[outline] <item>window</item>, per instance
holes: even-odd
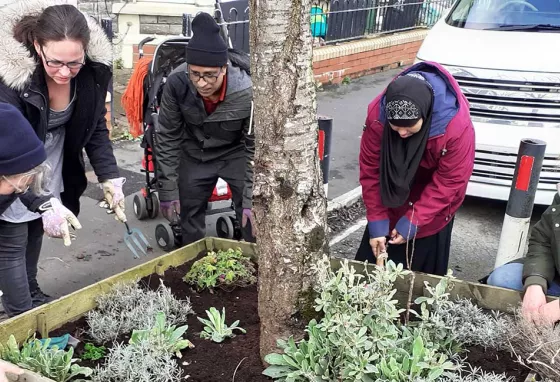
[[[458,0],[446,19],[447,24],[456,27],[468,29],[489,29],[520,30],[515,27],[537,26],[535,25],[547,26],[549,30],[553,30],[557,26],[560,30],[560,0]],[[541,30],[548,30],[545,28]]]

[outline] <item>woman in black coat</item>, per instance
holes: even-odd
[[[103,188],[106,197],[119,219],[124,220],[124,196],[122,190],[124,178],[120,178],[112,149],[105,118],[105,100],[110,79],[112,47],[100,26],[72,5],[57,5],[45,0],[22,0],[2,7],[0,15],[0,102],[12,104],[21,111],[45,146],[50,174],[46,189],[56,198],[60,198],[64,206],[78,216],[80,208],[79,199],[87,187],[83,154],[84,149]],[[17,199],[0,217],[0,278],[10,278],[14,274],[3,262],[13,263],[15,259],[26,268],[27,280],[13,280],[13,290],[4,290],[3,305],[8,314],[12,316],[28,310],[49,300],[39,287],[36,280],[37,266],[43,235],[42,215],[28,211],[22,200]]]

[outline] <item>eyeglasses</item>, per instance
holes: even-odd
[[[205,82],[209,84],[213,84],[217,82],[217,80],[220,76],[222,73],[222,69],[220,69],[217,74],[206,73],[202,74],[198,72],[189,70],[189,75],[193,83],[197,83],[201,80],[199,79],[204,79]]]
[[[14,188],[15,192],[19,194],[23,194],[27,192],[30,188],[29,183],[30,178],[31,178],[38,173],[36,172],[30,172],[20,176],[18,180],[14,184],[14,181],[10,180],[11,179],[3,175],[2,177],[8,184]],[[21,185],[23,184],[24,186]]]
[[[44,52],[43,47],[41,47],[41,51],[43,56],[44,56],[46,65],[52,68],[55,68],[60,69],[65,66],[69,68],[70,70],[74,70],[81,69],[85,64],[85,62],[62,62],[57,60],[48,60]],[[85,61],[85,57],[84,60]]]

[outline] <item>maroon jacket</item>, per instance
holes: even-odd
[[[362,138],[359,162],[363,198],[366,208],[370,238],[388,236],[394,227],[405,239],[426,237],[437,233],[447,225],[463,202],[468,182],[473,170],[475,150],[475,132],[470,118],[468,102],[455,79],[439,64],[431,62],[422,62],[409,68],[398,76],[410,73],[421,74],[434,88],[434,108],[428,143],[411,189],[408,201],[400,208],[387,208],[382,203],[380,189],[380,155],[383,129],[385,124],[385,91],[370,104]]]

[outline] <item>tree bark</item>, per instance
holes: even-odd
[[[254,170],[253,209],[256,223],[259,252],[259,314],[261,321],[261,334],[260,347],[261,357],[277,351],[276,340],[280,338],[285,339],[292,335],[301,339],[306,322],[301,313],[308,306],[312,280],[309,267],[326,252],[326,200],[322,182],[318,152],[318,128],[316,110],[315,86],[312,68],[312,40],[310,32],[310,0],[250,0],[250,41],[254,98],[254,119],[256,146]]]

